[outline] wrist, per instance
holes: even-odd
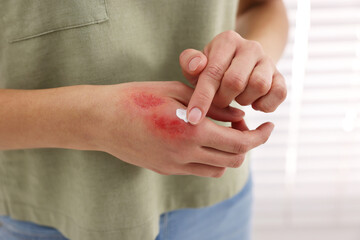
[[[123,106],[126,99],[124,96],[127,84],[118,84],[114,85],[94,85],[82,86],[83,99],[79,107],[80,111],[79,117],[73,120],[77,123],[78,127],[75,127],[74,132],[76,132],[76,142],[73,143],[77,150],[86,150],[103,151],[108,152],[108,147],[111,143],[110,139],[114,138],[113,134],[116,132],[117,137],[126,138],[126,136],[120,137],[126,127],[124,123],[127,114]]]
[[[94,128],[96,127],[96,122],[98,121],[95,109],[97,104],[96,90],[96,86],[88,85],[76,85],[78,86],[73,86],[57,88],[45,90],[46,92],[37,96],[41,100],[37,110],[44,113],[39,115],[39,124],[43,124],[43,128],[39,132],[42,136],[39,140],[39,147],[52,148],[61,148],[83,150],[95,150]]]
[[[0,149],[5,150],[35,148],[85,148],[90,143],[88,129],[91,118],[91,111],[90,113],[91,103],[90,86],[73,86],[57,88],[36,90],[18,90],[4,89],[0,91],[0,101],[5,103],[0,110],[0,145]]]
[[[65,131],[71,133],[67,136],[66,136],[63,142],[59,144],[61,148],[67,148],[81,150],[99,150],[98,142],[100,126],[103,121],[101,111],[104,111],[102,104],[101,98],[99,95],[99,89],[106,86],[86,85],[80,85],[78,86],[73,86],[72,92],[69,92],[69,104],[65,107],[64,111],[67,118],[63,120],[67,123]],[[60,137],[63,134],[59,133]]]

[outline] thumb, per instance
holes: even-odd
[[[239,120],[241,121],[236,122],[232,122],[232,128],[242,131],[249,131],[249,129],[244,119]]]
[[[265,143],[267,141],[271,134],[274,128],[274,124],[270,122],[265,122],[267,123],[264,123],[259,126],[254,130],[245,131],[243,132],[249,141],[251,146],[251,148],[253,148]]]
[[[199,74],[202,72],[205,67],[207,63],[207,57],[200,51],[193,49],[186,49],[180,54],[179,59],[180,65],[182,69],[183,74],[192,85],[196,85],[198,78]]]

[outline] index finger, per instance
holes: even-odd
[[[208,57],[208,63],[206,67],[200,75],[196,86],[193,94],[189,102],[188,107],[187,113],[188,119],[191,124],[196,124],[200,122],[206,115],[209,109],[215,95],[220,86],[221,80],[225,72],[229,66],[232,60],[235,53],[236,47],[230,43],[225,44],[223,41],[221,45],[214,43]]]

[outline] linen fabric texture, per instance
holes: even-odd
[[[40,89],[82,84],[114,84],[138,81],[186,81],[182,74],[178,61],[179,54],[186,48],[202,49],[217,34],[234,28],[237,5],[237,0],[176,0],[62,0],[34,0],[30,1],[14,0],[1,0],[0,8],[0,88],[17,89]],[[15,219],[28,221],[56,228],[66,237],[73,240],[106,240],[129,239],[153,240],[159,232],[159,217],[161,213],[180,208],[194,208],[212,205],[233,196],[242,189],[248,177],[248,160],[238,169],[229,169],[221,179],[215,179],[192,176],[163,176],[151,171],[128,164],[104,152],[70,150],[66,149],[28,149],[20,150],[0,151],[0,215],[8,215]]]

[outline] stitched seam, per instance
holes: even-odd
[[[105,10],[106,16],[107,17],[103,19],[109,19],[108,8],[107,4],[107,0],[103,0]]]
[[[43,32],[25,37],[17,38],[7,41],[10,43],[13,43],[34,38],[48,34],[64,30],[72,29],[90,25],[95,24],[101,23],[106,21],[109,19],[107,5],[106,0],[103,1],[105,13],[106,17],[104,18],[95,20],[88,22],[77,24],[61,27],[53,29]]]
[[[13,39],[15,40],[10,40],[9,43],[13,43],[18,42],[20,41],[29,39],[38,37],[44,35],[64,30],[72,29],[81,27],[94,24],[103,22],[109,19],[107,18],[109,17],[89,22],[83,23],[80,24],[63,27],[58,28],[54,29],[44,32],[37,34],[32,35],[30,36],[19,38]]]

